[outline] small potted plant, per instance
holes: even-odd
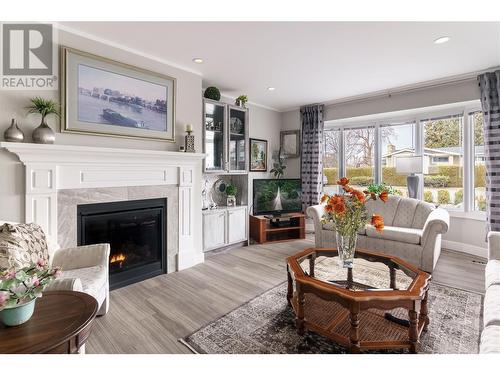
[[[35,97],[31,99],[31,105],[27,107],[28,111],[28,114],[39,114],[42,116],[41,120],[41,124],[33,131],[32,138],[35,143],[49,144],[53,144],[55,140],[55,134],[53,130],[47,125],[46,121],[46,117],[52,114],[59,118],[60,112],[59,104],[54,101],[40,97]]]
[[[237,187],[231,183],[226,186],[227,204],[227,206],[230,207],[236,206],[236,201]]]
[[[235,103],[238,107],[239,106],[243,108],[246,108],[246,103],[248,102],[248,98],[247,95],[240,95],[240,96],[236,98]]]
[[[38,262],[17,270],[13,269],[7,270],[0,274],[0,319],[6,326],[14,326],[22,324],[30,319],[34,311],[36,299],[42,296],[42,292],[45,288],[52,280],[60,275],[60,269],[56,268],[52,269],[46,265],[46,261],[40,260]]]
[[[210,86],[205,90],[204,95],[205,98],[213,100],[218,101],[220,100],[221,96],[219,89],[213,86]]]

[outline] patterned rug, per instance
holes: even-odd
[[[189,347],[194,353],[225,354],[298,354],[313,353],[320,354],[346,353],[345,349],[332,341],[313,332],[307,332],[303,337],[297,334],[295,326],[294,315],[286,300],[287,283],[282,283],[195,332],[180,341]],[[421,346],[420,353],[444,353],[449,354],[478,353],[482,315],[482,294],[458,289],[432,282],[429,291],[429,310],[430,324],[427,331],[421,335]],[[358,280],[366,279],[366,284],[383,287],[388,283],[386,273],[366,262],[366,264],[356,264],[355,269]],[[328,279],[339,279],[344,271],[334,267],[329,267],[330,258],[318,263],[315,269],[317,277]],[[397,276],[398,285],[405,282],[405,275],[399,272]],[[337,270],[332,274],[331,269]]]

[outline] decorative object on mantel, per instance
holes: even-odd
[[[185,147],[183,146],[179,146],[179,152],[185,152]]]
[[[225,191],[227,195],[227,205],[228,207],[232,207],[236,206],[236,200],[237,188],[236,186],[232,184],[228,184]]]
[[[284,174],[284,173],[285,168],[286,170],[285,159],[282,154],[282,150],[281,148],[277,151],[273,152],[273,169],[270,170],[270,173],[273,173],[276,179],[280,179]]]
[[[344,192],[343,194],[336,194],[331,196],[326,194],[322,196],[321,203],[326,203],[324,216],[321,219],[323,224],[331,223],[335,231],[339,257],[340,262],[342,263],[344,268],[352,268],[353,264],[358,232],[365,227],[368,222],[380,233],[384,227],[384,221],[381,215],[373,214],[370,219],[367,214],[367,209],[365,205],[367,201],[380,199],[381,201],[386,202],[388,198],[388,191],[383,191],[378,194],[369,192],[368,190],[363,191],[357,190],[348,185],[350,179],[343,177],[336,183],[341,186]]]
[[[249,146],[250,154],[250,165],[249,172],[267,172],[267,140],[265,140],[250,138],[250,148]]]
[[[14,118],[11,121],[11,126],[6,129],[4,133],[4,137],[5,141],[10,142],[23,142],[24,140],[24,134],[20,128],[18,127],[17,120],[16,122]]]
[[[221,97],[221,95],[219,89],[215,87],[211,86],[206,89],[204,93],[204,97],[208,99],[213,99],[211,100],[219,101]]]
[[[56,116],[56,117],[60,117],[60,109],[59,104],[54,101],[40,97],[35,97],[31,99],[31,105],[27,107],[28,113],[33,114],[39,114],[42,116],[41,123],[33,132],[32,137],[34,143],[47,144],[53,144],[55,141],[55,134],[53,130],[48,126],[45,120],[47,116],[52,114]]]
[[[175,142],[175,109],[176,79],[168,76],[104,58],[70,48],[62,47],[61,52],[62,61],[61,65],[62,73],[61,101],[64,109],[61,131],[66,132],[111,136],[160,140]]]
[[[296,158],[300,156],[300,130],[292,130],[288,131],[280,131],[280,147],[282,151],[282,155],[286,158]]]
[[[187,124],[186,126],[186,130],[187,134],[185,137],[185,152],[195,152],[195,138],[193,134],[192,136],[193,129],[191,124]]]
[[[61,271],[57,268],[53,269],[49,268],[44,260],[40,259],[37,263],[33,263],[25,267],[18,269],[9,269],[4,271],[0,276],[0,319],[6,326],[16,326],[27,322],[33,315],[36,299],[42,296],[42,292],[45,288],[52,280],[60,275]]]
[[[247,95],[240,95],[235,99],[235,103],[238,107],[239,106],[243,108],[246,108],[246,103],[248,102],[248,98]]]

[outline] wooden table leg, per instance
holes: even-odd
[[[409,329],[410,351],[412,353],[417,353],[418,351],[419,342],[418,325],[418,314],[416,310],[416,302],[413,302],[413,306],[412,307],[410,311],[409,309],[409,320],[410,324]]]
[[[421,303],[420,315],[419,320],[424,323],[423,324],[423,331],[426,332],[430,321],[428,314],[428,293],[426,290],[426,292],[423,299]]]
[[[352,289],[353,285],[353,270],[352,268],[348,268],[347,271],[347,289]]]
[[[302,336],[305,332],[304,312],[305,298],[304,294],[300,289],[300,287],[297,287],[297,306],[298,304],[297,310],[296,325],[298,334]]]
[[[289,305],[291,305],[291,301],[293,297],[293,280],[291,276],[291,272],[288,265],[287,266],[287,279],[288,283],[287,292],[287,300]]]
[[[314,277],[315,275],[315,265],[316,255],[312,253],[309,259],[309,273],[311,277]]]
[[[396,290],[396,269],[395,271],[394,267],[390,267],[390,287],[391,289]]]
[[[352,309],[351,308],[349,319],[350,317],[350,326],[351,324],[350,333],[350,352],[353,353],[360,353],[360,344],[359,339],[360,341],[359,332],[359,309],[360,308],[356,307]]]

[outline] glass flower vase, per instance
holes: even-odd
[[[353,268],[353,263],[356,247],[357,237],[357,233],[353,234],[346,235],[342,235],[337,232],[336,237],[337,246],[339,257],[341,263],[344,268]]]

